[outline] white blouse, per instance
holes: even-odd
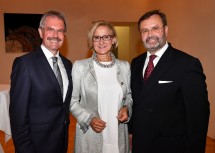
[[[102,120],[106,122],[106,128],[102,131],[103,141],[103,152],[101,153],[119,153],[118,140],[118,120],[117,118],[119,110],[120,103],[122,102],[123,94],[122,88],[121,87],[117,79],[117,70],[116,63],[113,67],[109,68],[103,68],[99,66],[94,62],[94,64],[96,75],[98,86],[98,108],[99,114]],[[111,62],[105,62],[102,64],[108,64]]]

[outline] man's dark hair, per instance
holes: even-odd
[[[163,26],[166,26],[167,25],[167,21],[166,16],[164,13],[160,12],[160,10],[153,10],[151,11],[150,11],[146,13],[139,19],[138,24],[138,30],[140,30],[140,25],[142,21],[147,19],[151,17],[153,15],[159,15],[160,16],[162,20]]]

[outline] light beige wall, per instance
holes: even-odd
[[[137,27],[138,27],[137,22],[129,26],[130,30],[130,55],[129,53],[130,57],[130,61],[137,56],[145,52],[146,51],[144,47],[143,46],[141,39],[140,34]]]
[[[68,36],[66,42],[62,48],[63,54],[73,61],[79,59],[86,58],[89,54],[87,47],[86,34],[92,21],[102,19],[113,22],[136,22],[144,12],[153,9],[160,9],[166,13],[168,18],[169,32],[169,41],[176,47],[200,59],[203,65],[207,80],[209,94],[209,98],[211,105],[211,116],[210,121],[209,136],[215,138],[215,80],[214,82],[215,74],[214,68],[215,63],[214,59],[215,55],[213,43],[215,34],[214,26],[215,22],[215,0],[188,0],[173,1],[165,0],[160,1],[154,0],[111,0],[107,1],[97,0],[77,0],[79,1],[71,0],[65,0],[61,1],[51,0],[39,0],[35,1],[29,0],[0,0],[0,83],[4,83],[8,84],[10,82],[9,75],[10,75],[12,62],[14,58],[21,55],[20,53],[12,54],[5,53],[4,36],[3,12],[12,13],[42,13],[51,9],[63,11],[67,17],[68,21]],[[129,55],[134,57],[136,54],[136,50],[134,50],[135,55],[131,49]],[[136,34],[130,33],[131,38],[134,38]],[[132,50],[135,47],[131,47]]]
[[[145,50],[142,44],[137,26],[137,22],[123,22],[125,23],[113,22],[115,23],[111,23],[114,25],[119,38],[118,54],[118,58],[123,60],[127,60],[129,63],[133,60],[132,59],[136,57],[142,53],[146,51]]]
[[[4,36],[3,12],[12,13],[41,13],[45,12],[49,10],[59,10],[64,12],[67,18],[68,22],[68,35],[65,43],[61,49],[62,53],[66,56],[73,61],[79,59],[86,58],[90,53],[88,51],[86,39],[87,32],[92,22],[101,19],[113,22],[132,22],[136,21],[137,17],[142,13],[142,9],[143,1],[141,0],[136,1],[124,0],[111,0],[107,1],[95,0],[90,1],[88,0],[65,0],[61,1],[53,0],[39,0],[35,1],[29,0],[9,0],[0,0],[0,83],[8,84],[10,81],[9,77],[10,75],[12,63],[15,57],[23,55],[19,53],[13,54],[15,53],[5,53]]]
[[[115,26],[116,31],[118,36],[119,41],[118,50],[118,57],[121,59],[129,61],[130,57],[129,59],[129,51],[130,53],[129,46],[130,46],[129,39],[130,35],[129,37],[129,26]]]

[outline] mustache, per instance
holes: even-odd
[[[53,40],[58,42],[62,41],[60,38],[56,37],[48,37],[47,40]]]
[[[147,42],[148,42],[152,39],[153,40],[159,41],[159,38],[155,36],[151,36],[147,38],[146,41]]]

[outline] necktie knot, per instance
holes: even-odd
[[[58,59],[58,57],[54,56],[52,57],[51,57],[53,61],[53,64],[57,63]]]
[[[153,61],[156,57],[156,55],[150,55],[149,59],[150,57],[149,61]]]
[[[144,74],[144,81],[146,81],[148,79],[152,72],[154,68],[153,60],[156,58],[156,55],[150,55],[149,57],[149,61]]]

